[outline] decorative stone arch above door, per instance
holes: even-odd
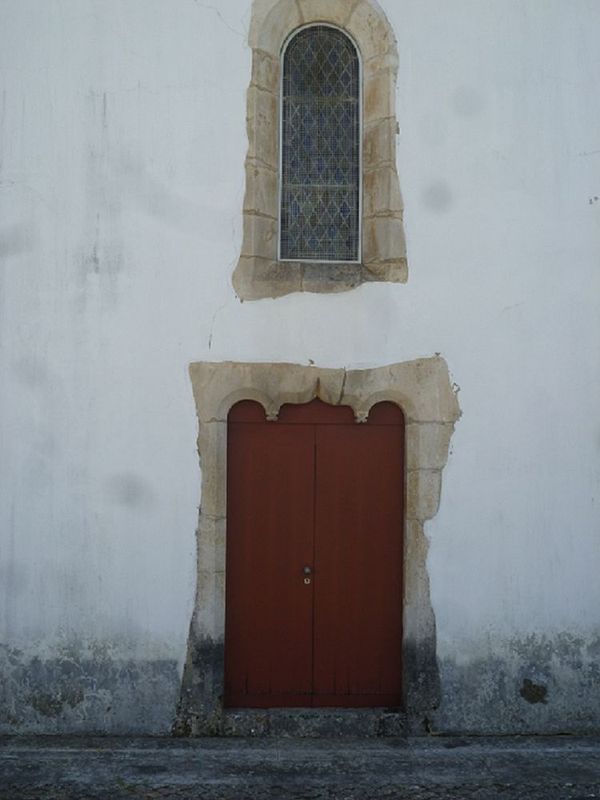
[[[403,206],[396,166],[396,137],[398,129],[395,107],[395,93],[398,59],[395,37],[383,10],[375,0],[254,0],[249,37],[252,54],[252,74],[247,96],[247,130],[249,143],[246,161],[246,187],[243,213],[244,227],[241,255],[233,276],[233,286],[242,300],[276,297],[298,291],[321,292],[341,292],[370,281],[407,282],[408,272],[403,222]],[[278,259],[279,182],[279,115],[280,59],[285,42],[292,33],[302,26],[324,23],[338,27],[352,38],[358,48],[362,63],[363,102],[362,125],[362,251],[360,263],[321,263],[282,261]]]
[[[439,702],[439,684],[436,659],[435,622],[429,595],[429,584],[426,566],[427,544],[423,524],[438,512],[442,471],[448,457],[450,440],[460,411],[444,359],[435,357],[363,370],[328,369],[281,363],[196,363],[189,366],[199,422],[198,449],[202,472],[201,504],[197,537],[197,589],[175,732],[184,734],[276,732],[278,726],[273,712],[263,711],[241,715],[222,709],[225,622],[225,563],[227,491],[227,419],[230,408],[242,399],[257,400],[264,408],[268,419],[276,420],[281,405],[307,403],[317,397],[326,403],[352,407],[357,423],[365,420],[374,404],[388,400],[402,407],[406,421],[406,441],[404,621],[403,642],[405,699],[402,723],[374,715],[363,717],[363,733],[398,733],[398,726],[428,717]],[[357,725],[356,714],[351,725]]]

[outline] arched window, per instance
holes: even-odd
[[[251,78],[247,96],[248,151],[245,164],[246,180],[243,213],[243,236],[239,260],[233,274],[233,287],[242,301],[278,297],[294,292],[341,292],[373,281],[406,282],[408,273],[403,223],[403,204],[398,181],[396,151],[397,122],[395,108],[398,56],[393,31],[377,0],[255,0],[252,5],[249,39],[253,54]]]
[[[281,112],[281,139],[280,260],[360,262],[361,113],[360,64],[357,49],[349,37],[337,28],[321,24],[303,28],[292,36],[283,52]]]

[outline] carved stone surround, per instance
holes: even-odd
[[[248,300],[279,296],[298,291],[340,292],[369,281],[406,282],[408,273],[403,225],[403,207],[396,166],[396,136],[398,128],[395,109],[395,92],[398,58],[394,34],[381,8],[372,0],[254,0],[249,40],[252,50],[252,76],[247,95],[247,131],[249,144],[246,162],[246,188],[244,204],[244,229],[241,255],[233,277],[234,288],[241,299]],[[358,264],[337,264],[278,261],[279,173],[279,104],[281,51],[288,36],[300,26],[321,22],[338,26],[353,38],[361,57],[363,85],[363,144],[362,261]]]
[[[460,411],[445,362],[440,356],[365,370],[326,369],[281,363],[194,363],[190,369],[199,422],[198,448],[202,472],[201,507],[197,534],[198,582],[175,732],[192,735],[281,731],[282,717],[273,711],[231,712],[222,708],[224,660],[226,509],[227,473],[227,416],[231,407],[242,398],[261,402],[269,419],[274,420],[284,403],[306,403],[317,397],[330,404],[351,406],[358,422],[366,420],[371,406],[386,399],[400,405],[406,417],[406,482],[404,636],[403,647],[406,720],[423,720],[439,703],[439,682],[436,658],[435,621],[430,600],[426,565],[427,547],[423,524],[438,512],[442,471],[447,461],[450,441]],[[351,720],[351,732],[361,719],[365,733],[398,733],[398,725],[383,717],[336,710],[334,728],[338,733],[345,720]],[[300,729],[315,734],[315,726],[306,728],[306,718],[318,721],[322,733],[324,713],[314,712],[285,716],[301,721]]]

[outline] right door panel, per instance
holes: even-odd
[[[398,407],[390,403],[381,403],[373,408],[366,424],[316,425],[315,502],[315,532],[313,705],[318,706],[397,706],[401,704],[402,581],[403,539],[403,415]]]

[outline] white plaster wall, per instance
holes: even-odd
[[[0,642],[44,660],[69,647],[142,662],[169,661],[181,670],[195,587],[194,539],[200,483],[195,448],[196,424],[187,366],[192,360],[285,361],[357,368],[442,353],[459,385],[462,414],[444,475],[440,513],[428,527],[431,544],[429,567],[441,658],[457,663],[482,658],[514,639],[571,633],[591,642],[600,634],[599,454],[600,226],[600,5],[593,0],[389,0],[383,3],[400,45],[398,166],[405,203],[410,273],[408,285],[372,284],[342,295],[302,295],[240,304],[229,279],[239,254],[245,153],[245,93],[249,78],[249,0],[6,0],[0,0]],[[157,730],[168,726],[168,703],[153,724]],[[176,685],[171,679],[168,700],[175,701]]]

